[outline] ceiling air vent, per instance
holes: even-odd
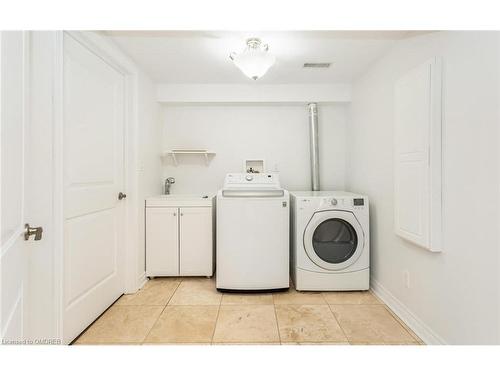
[[[325,69],[330,67],[331,63],[304,63],[303,66],[303,68],[321,68]]]

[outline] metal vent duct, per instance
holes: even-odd
[[[308,103],[309,113],[309,118],[310,140],[310,152],[311,174],[311,183],[312,191],[320,191],[319,161],[319,156],[318,133],[318,124],[317,103]]]

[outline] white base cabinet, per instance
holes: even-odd
[[[179,276],[179,225],[178,208],[158,207],[148,207],[146,210],[146,276]]]
[[[212,209],[207,207],[179,207],[180,214],[179,221],[180,222],[179,237],[179,271],[181,276],[197,276],[202,275],[207,276],[211,276],[213,271],[212,266],[213,262],[212,235]]]
[[[146,201],[146,276],[150,277],[161,276],[213,276],[213,228],[211,199],[204,197],[202,203],[206,206],[195,206],[198,202],[194,202],[190,205],[173,207],[176,203],[175,198],[170,197],[165,203],[159,198],[153,198]],[[176,202],[186,204],[186,200],[182,202]]]

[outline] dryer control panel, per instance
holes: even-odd
[[[353,206],[364,206],[364,198],[354,198],[353,201]]]
[[[296,197],[297,203],[299,208],[314,207],[319,210],[329,209],[350,210],[363,210],[368,208],[368,201],[366,197],[360,196],[348,196],[336,195],[334,196],[308,196]]]
[[[365,199],[361,197],[360,198],[344,197],[329,197],[321,200],[321,207],[344,209],[363,209],[365,205]]]

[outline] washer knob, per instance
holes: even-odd
[[[336,206],[338,202],[337,199],[333,198],[332,198],[330,202],[332,204],[330,205]]]
[[[246,178],[247,181],[252,181],[253,180],[253,176],[249,175],[247,175]]]

